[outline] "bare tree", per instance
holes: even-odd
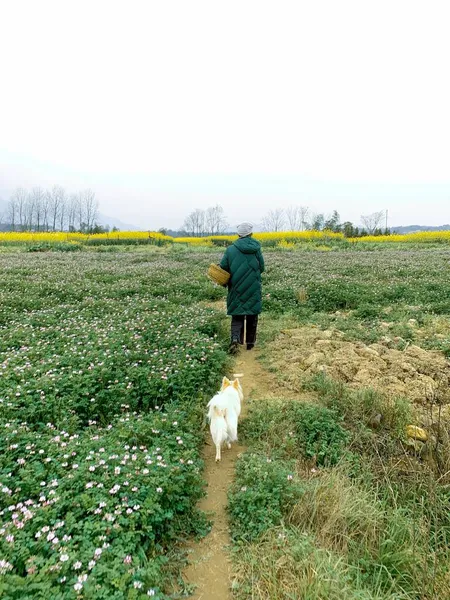
[[[299,208],[300,216],[300,228],[302,232],[307,226],[307,220],[309,213],[309,207],[304,206],[300,206]]]
[[[18,228],[23,230],[24,226],[25,213],[27,201],[27,192],[22,188],[17,188],[13,193],[8,204],[7,209],[7,214],[10,226],[13,231],[14,231]]]
[[[77,217],[79,216],[78,206],[79,202],[78,195],[72,194],[67,204],[67,220],[69,232],[75,230]]]
[[[31,214],[31,224],[30,229],[34,227],[38,231],[40,231],[43,219],[44,203],[45,194],[41,187],[34,187],[31,192],[30,198],[32,207]]]
[[[184,226],[187,231],[192,235],[197,236],[201,236],[205,234],[206,230],[206,218],[205,211],[199,209],[195,209],[185,220]]]
[[[211,235],[215,235],[220,234],[224,232],[227,226],[227,224],[222,206],[217,205],[207,209],[205,215],[205,227],[207,232]]]
[[[291,206],[286,209],[285,213],[287,218],[288,226],[291,231],[296,231],[301,230],[302,232],[305,227],[305,222],[310,208],[303,206]]]
[[[282,208],[277,208],[279,209],[271,210],[263,219],[263,226],[266,231],[270,231],[277,232],[282,230],[284,226],[285,222],[285,214]]]
[[[51,193],[47,191],[44,195],[43,197],[42,204],[42,211],[43,229],[46,231],[50,230],[49,229],[49,219],[51,199]]]
[[[64,212],[63,207],[65,200],[65,190],[60,186],[55,185],[52,189],[50,196],[50,203],[49,210],[51,222],[52,230],[56,232],[57,225],[57,221],[59,221],[61,230],[65,229],[64,228],[64,215],[61,216],[61,212]]]
[[[198,236],[202,236],[206,233],[205,218],[205,211],[200,209],[196,209],[193,214],[194,219],[195,233]]]
[[[83,197],[81,193],[76,194],[76,217],[79,231],[83,231],[86,229],[85,214],[85,209],[83,201]]]
[[[9,223],[12,231],[15,231],[16,221],[18,210],[18,206],[17,201],[14,195],[13,193],[7,205],[7,211]]]
[[[58,214],[60,226],[59,227],[60,231],[64,231],[64,227],[66,222],[66,216],[68,200],[66,194],[65,190],[61,187],[61,192],[60,203],[58,209]]]
[[[183,226],[185,230],[188,235],[193,236],[194,234],[194,224],[193,213],[190,213],[186,218],[184,222]]]
[[[27,196],[25,207],[24,224],[24,229],[30,231],[32,230],[33,225],[34,203],[34,197],[30,192]]]
[[[18,188],[15,192],[18,204],[18,215],[20,230],[25,230],[26,214],[26,210],[28,198],[28,192],[23,188]]]
[[[297,231],[299,228],[299,206],[289,206],[285,212],[287,220],[289,231]]]
[[[361,221],[363,225],[365,230],[371,235],[375,232],[375,230],[379,228],[385,215],[385,211],[378,211],[366,216],[361,215]]]
[[[93,228],[96,220],[98,216],[98,202],[95,198],[95,194],[92,190],[88,189],[79,194],[80,208],[82,204],[82,209],[83,213],[87,232],[90,232]],[[82,222],[80,218],[80,223]],[[81,223],[80,228],[81,230]]]

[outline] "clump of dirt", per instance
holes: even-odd
[[[313,327],[304,327],[284,331],[280,337],[271,344],[270,352],[272,367],[281,374],[286,385],[300,391],[302,383],[306,377],[322,372],[334,379],[344,382],[352,387],[370,387],[388,395],[405,397],[414,402],[423,402],[435,390],[443,385],[448,387],[450,376],[449,361],[439,352],[425,350],[415,345],[409,345],[403,351],[390,347],[392,343],[389,338],[383,338],[377,343],[367,345],[362,342],[354,342],[343,340],[344,334],[338,330],[323,330]]]

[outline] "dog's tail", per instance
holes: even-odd
[[[220,404],[220,403],[217,398],[218,397],[214,397],[209,401],[208,406],[208,419],[210,423],[214,415],[218,417],[225,417],[226,415],[226,408]]]
[[[213,406],[213,410],[216,416],[223,417],[227,416],[226,415],[226,409],[215,405]]]

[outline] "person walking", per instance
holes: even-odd
[[[265,267],[260,243],[252,237],[253,225],[247,221],[237,226],[238,239],[227,248],[219,266],[230,274],[228,285],[227,308],[227,314],[232,317],[231,322],[231,338],[230,353],[237,353],[240,344],[244,344],[244,327],[246,323],[246,338],[247,350],[251,350],[255,346],[258,317],[262,309],[261,275],[264,271]]]

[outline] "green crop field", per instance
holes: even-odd
[[[181,579],[182,541],[208,533],[208,518],[195,507],[203,494],[201,452],[205,438],[204,417],[206,402],[232,364],[227,354],[227,321],[214,302],[225,298],[225,290],[212,285],[205,276],[207,265],[220,259],[218,249],[148,248],[109,248],[105,251],[19,253],[3,248],[0,259],[0,596],[6,600],[179,598],[188,593]],[[264,310],[260,324],[259,359],[277,387],[279,399],[253,395],[241,431],[247,450],[236,463],[236,480],[228,493],[234,579],[233,592],[236,599],[425,599],[450,597],[448,568],[450,535],[449,356],[450,352],[450,252],[444,248],[407,248],[404,244],[401,249],[308,251],[297,249],[267,249],[263,284]],[[427,441],[407,437],[406,427],[413,424],[427,431]]]

